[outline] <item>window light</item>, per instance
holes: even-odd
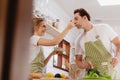
[[[102,6],[107,6],[116,5],[120,5],[120,0],[98,0],[99,4]]]

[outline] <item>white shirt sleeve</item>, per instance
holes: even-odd
[[[75,42],[75,55],[82,55],[83,54],[82,50],[80,46],[80,40],[81,36],[82,35],[78,36]]]
[[[112,41],[114,38],[118,36],[118,34],[111,28],[113,27],[110,27],[107,23],[106,25],[106,29],[107,35],[108,35],[110,40]]]
[[[35,35],[31,37],[30,40],[30,47],[29,54],[30,52],[29,59],[29,63],[31,63],[35,58],[38,54],[40,50],[40,46],[37,46],[37,44],[40,38],[39,36],[35,36]]]
[[[30,40],[30,43],[35,46],[37,46],[37,44],[40,38],[39,36],[32,36]]]
[[[75,55],[81,54],[80,45],[78,44],[76,44],[75,49]]]

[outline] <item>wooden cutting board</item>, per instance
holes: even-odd
[[[57,78],[43,78],[39,79],[32,79],[35,80],[69,80],[69,79]]]

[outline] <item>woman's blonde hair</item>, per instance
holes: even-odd
[[[33,18],[32,21],[32,31],[31,31],[33,36],[34,33],[34,29],[35,27],[39,27],[44,20],[45,22],[45,19],[43,18]]]
[[[33,20],[33,27],[36,26],[40,26],[41,22],[45,21],[45,19],[43,18],[33,18],[32,22]]]

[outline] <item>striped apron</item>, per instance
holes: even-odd
[[[86,55],[85,60],[87,61],[91,61],[93,65],[93,67],[97,69],[100,73],[101,75],[106,74],[113,76],[110,74],[112,74],[113,68],[111,64],[110,63],[111,59],[112,61],[112,57],[106,49],[103,44],[99,38],[98,34],[96,37],[96,41],[93,41],[85,42],[85,53]]]
[[[42,47],[40,47],[40,51],[38,55],[36,57],[32,62],[30,65],[30,69],[31,73],[42,73],[44,66],[44,56]]]

